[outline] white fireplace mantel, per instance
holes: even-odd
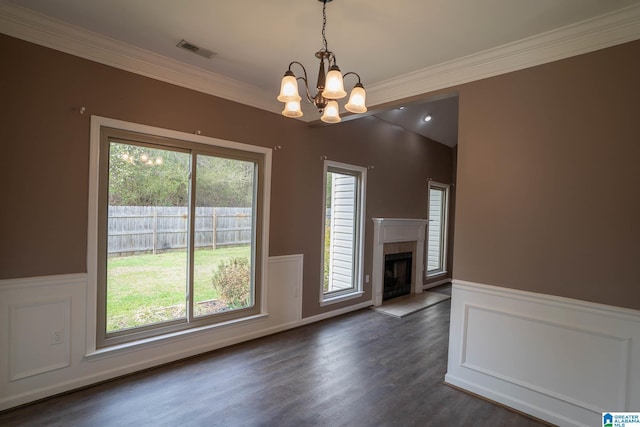
[[[374,238],[372,272],[373,302],[374,306],[378,306],[382,304],[384,280],[384,243],[412,242],[416,242],[415,274],[413,280],[414,285],[413,292],[418,293],[422,292],[422,278],[424,270],[424,248],[426,225],[429,223],[427,219],[383,218],[372,218],[374,225]]]

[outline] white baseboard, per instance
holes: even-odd
[[[448,370],[444,380],[448,383],[560,426],[584,426],[601,425],[601,412],[637,410],[640,406],[640,312],[632,310],[575,300],[461,281],[453,280]]]

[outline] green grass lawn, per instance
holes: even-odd
[[[107,332],[185,317],[186,313],[186,286],[187,254],[183,251],[153,255],[149,254],[121,257],[112,257],[108,258]],[[222,261],[234,257],[250,257],[250,245],[240,247],[196,250],[194,260],[194,302],[213,301],[217,296],[213,288],[212,281],[213,272]]]

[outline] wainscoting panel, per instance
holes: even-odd
[[[88,330],[95,321],[87,307],[92,303],[88,274],[79,274],[0,280],[0,411],[49,396],[176,360],[298,326],[313,320],[301,319],[303,255],[290,255],[269,258],[264,306],[266,313],[250,320],[201,329],[106,351],[102,350],[87,355]],[[349,310],[344,309],[325,314],[327,318]],[[349,309],[359,309],[360,304]]]
[[[70,366],[70,342],[69,338],[71,299],[68,297],[42,300],[36,303],[22,304],[12,304],[9,309],[9,321],[10,381],[16,380]]]
[[[600,425],[601,412],[633,410],[640,407],[640,312],[580,301],[453,280],[448,370],[444,381],[558,425],[577,426]]]
[[[270,303],[270,316],[279,316],[281,322],[289,322],[302,320],[302,294],[303,272],[303,254],[291,255],[273,257],[269,257],[268,285],[268,299]],[[281,298],[284,294],[289,298]],[[291,300],[295,300],[295,304],[291,304]]]
[[[0,375],[0,410],[41,398],[54,393],[43,393],[42,390],[50,389],[59,392],[57,388],[77,376],[82,363],[84,348],[84,336],[86,324],[86,315],[85,311],[87,274],[68,274],[53,276],[0,280],[0,287]]]

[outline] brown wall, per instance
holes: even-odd
[[[373,167],[368,174],[365,250],[365,274],[371,274],[372,238],[371,217],[426,217],[427,177],[450,183],[452,178],[452,150],[371,117],[324,127],[310,127],[302,122],[81,59],[2,35],[0,41],[3,65],[0,69],[0,92],[2,96],[0,142],[2,146],[0,230],[0,279],[86,272],[87,201],[90,115],[97,115],[186,132],[201,130],[203,135],[266,147],[283,146],[273,154],[270,243],[270,256],[304,253],[303,315],[308,316],[343,306],[319,307],[322,191],[322,155],[331,160]],[[371,298],[371,287],[367,284],[365,296],[356,302]],[[87,108],[84,116],[78,113],[81,106]]]
[[[465,85],[460,88],[460,118],[458,156],[454,278],[476,282],[640,309],[640,66],[640,40],[631,43]]]

